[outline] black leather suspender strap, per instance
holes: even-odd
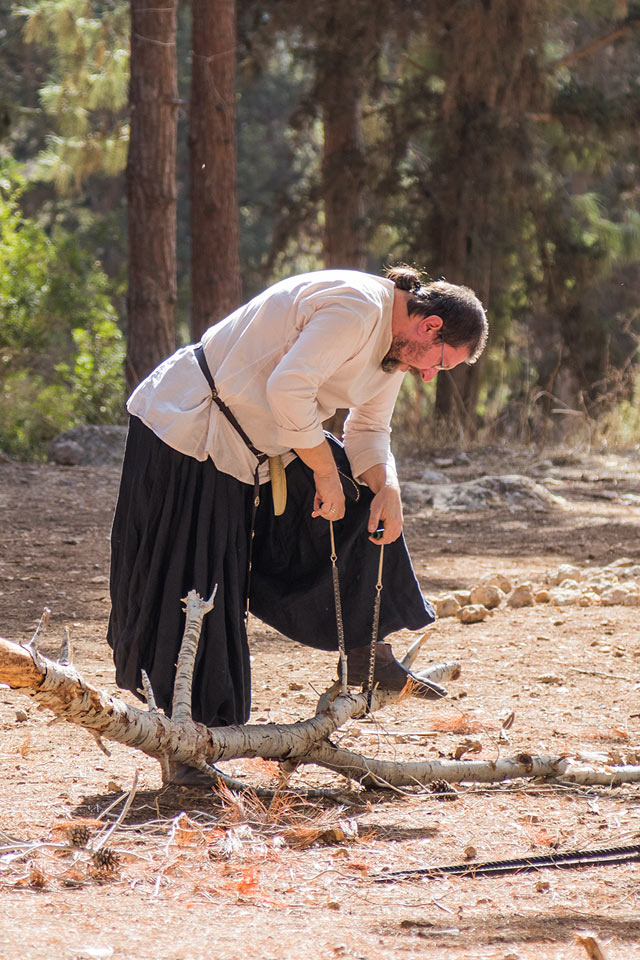
[[[194,352],[200,368],[210,387],[212,398],[224,416],[234,428],[249,449],[257,459],[257,464],[254,472],[253,497],[248,553],[248,567],[246,599],[245,619],[249,616],[250,589],[255,519],[260,500],[259,466],[268,459],[268,455],[256,448],[231,411],[220,398],[212,375],[205,356],[203,345],[199,343],[194,346]]]
[[[240,425],[231,411],[227,406],[220,398],[208,364],[206,358],[203,345],[199,342],[194,348],[195,355],[198,363],[211,389],[213,399],[215,403],[243,440],[251,452],[256,456],[260,465],[268,459],[268,455],[258,450]]]

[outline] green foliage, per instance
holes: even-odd
[[[78,423],[113,423],[123,417],[124,386],[122,372],[124,348],[116,316],[108,294],[108,281],[99,264],[80,247],[75,238],[58,229],[50,237],[37,224],[21,215],[18,201],[24,186],[15,169],[6,165],[0,176],[0,396],[0,448],[15,456],[43,456],[44,446],[55,434]]]
[[[640,0],[570,0],[539,5],[530,0],[497,4],[403,3],[384,0],[373,18],[355,18],[376,40],[366,61],[352,52],[367,78],[362,101],[368,269],[403,260],[475,287],[488,306],[492,333],[472,411],[477,423],[523,437],[530,426],[531,397],[558,393],[570,407],[580,398],[591,417],[615,410],[631,424],[640,331],[640,172],[638,159],[640,30],[630,28],[605,45],[591,44],[640,13]],[[128,5],[124,0],[24,0],[11,21],[9,0],[0,0],[0,138],[2,149],[29,163],[29,178],[45,177],[20,199],[24,214],[20,216],[15,185],[2,197],[0,287],[0,384],[5,398],[0,415],[0,441],[15,452],[32,450],[46,437],[77,420],[97,422],[119,416],[121,354],[110,287],[93,261],[96,251],[105,270],[126,289],[122,173],[127,151]],[[322,266],[321,86],[333,34],[325,26],[339,7],[339,0],[324,0],[312,7],[301,0],[238,0],[238,191],[245,298],[280,276]],[[396,436],[431,441],[436,386],[409,382],[403,388],[395,419]],[[188,339],[189,267],[186,111],[179,110],[179,321]],[[190,70],[190,4],[179,4],[178,54],[181,98],[187,102]]]
[[[97,173],[113,176],[125,169],[128,129],[124,113],[128,97],[129,61],[128,36],[128,4],[121,0],[103,4],[96,0],[33,0],[30,4],[16,8],[17,15],[25,19],[24,36],[26,42],[51,51],[50,79],[39,90],[41,105],[54,128],[30,178],[51,179],[62,194],[79,189],[87,178]]]

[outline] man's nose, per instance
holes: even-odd
[[[427,368],[420,371],[420,376],[424,383],[429,382],[433,380],[437,374],[437,370],[433,368]]]

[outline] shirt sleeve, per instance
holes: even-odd
[[[303,449],[315,446],[322,442],[324,435],[316,401],[318,389],[346,362],[356,356],[368,338],[369,314],[375,311],[374,306],[354,297],[344,296],[338,301],[325,304],[313,314],[269,377],[266,388],[267,400],[278,430],[278,439],[284,446]]]
[[[389,375],[389,383],[369,401],[352,409],[345,423],[344,436],[344,444],[354,477],[358,480],[365,471],[377,464],[389,464],[395,471],[395,460],[390,450],[391,418],[403,377],[402,371]]]

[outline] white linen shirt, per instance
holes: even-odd
[[[380,365],[392,342],[393,281],[356,271],[330,270],[302,274],[279,282],[206,331],[201,342],[221,400],[227,404],[255,447],[271,456],[290,453],[293,448],[311,448],[324,440],[322,423],[340,407],[351,410],[345,425],[344,444],[355,478],[377,463],[394,463],[389,447],[391,416],[403,376],[402,372],[385,373]],[[201,461],[211,456],[218,469],[250,484],[257,460],[212,400],[210,388],[189,345],[169,357],[136,388],[127,404],[130,413],[140,418],[159,438],[175,449]],[[260,480],[268,479],[268,469],[261,469]]]

